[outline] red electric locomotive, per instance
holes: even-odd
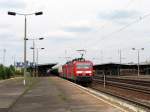
[[[65,78],[72,80],[76,82],[84,82],[88,83],[92,82],[93,74],[93,63],[90,61],[86,60],[83,58],[78,58],[80,59],[75,59],[69,62],[68,62],[62,66],[62,73],[60,75]]]

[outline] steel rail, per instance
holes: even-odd
[[[149,111],[150,109],[150,105],[145,103],[134,100],[130,99],[126,97],[120,96],[122,95],[117,95],[103,90],[102,89],[98,89],[93,87],[91,88],[106,94],[117,98],[128,102],[131,103],[136,106],[140,107]]]
[[[150,87],[150,81],[137,80],[133,79],[125,79],[113,77],[106,77],[106,81],[107,80],[118,82],[130,83],[138,85]],[[95,79],[103,79],[103,77],[98,76],[94,76]]]
[[[130,84],[122,83],[114,82],[110,81],[106,81],[106,85],[113,86],[113,87],[117,87],[130,90],[140,92],[147,94],[150,94],[150,89],[142,86],[138,86]],[[103,80],[94,79],[92,80],[98,83],[101,82],[99,83],[103,83]]]

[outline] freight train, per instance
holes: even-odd
[[[91,61],[87,60],[86,60],[83,58],[77,58],[79,59],[75,59],[71,61],[70,61],[65,64],[60,68],[58,69],[59,73],[59,77],[60,76],[67,79],[77,82],[91,83],[93,78],[93,63]]]

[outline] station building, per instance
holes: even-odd
[[[110,63],[104,63],[106,64],[102,64],[94,65],[94,68],[95,74],[102,75],[117,75],[115,76],[119,75],[117,76],[122,75],[136,75],[138,71],[138,65],[136,64],[126,64]],[[140,74],[143,75],[150,75],[150,64],[146,64],[142,63],[144,64],[140,64]]]

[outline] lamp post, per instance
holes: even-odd
[[[24,77],[23,84],[26,85],[26,79],[25,81],[26,73],[26,67],[27,69],[26,60],[26,42],[27,28],[27,16],[34,15],[39,16],[37,15],[41,15],[44,13],[42,12],[29,13],[23,14],[24,13],[19,13],[8,11],[8,15],[10,15],[14,16],[19,15],[24,16],[25,20],[24,31]]]
[[[36,63],[36,76],[38,76],[38,66],[39,54],[39,50],[44,50],[46,48],[37,48],[37,52]]]
[[[144,50],[144,48],[136,49],[137,48],[132,48],[132,50],[136,50],[137,51],[138,59],[138,77],[140,74],[140,64],[139,66],[140,58],[140,53],[139,55],[140,50]]]
[[[119,56],[119,61],[118,72],[118,76],[121,75],[121,72],[122,60],[127,58],[123,57],[122,56],[122,50],[120,49],[118,50]]]
[[[33,76],[35,76],[35,40],[43,40],[45,38],[31,38],[33,39],[26,38],[26,40],[32,40],[33,42],[33,47],[30,48],[33,50]]]

